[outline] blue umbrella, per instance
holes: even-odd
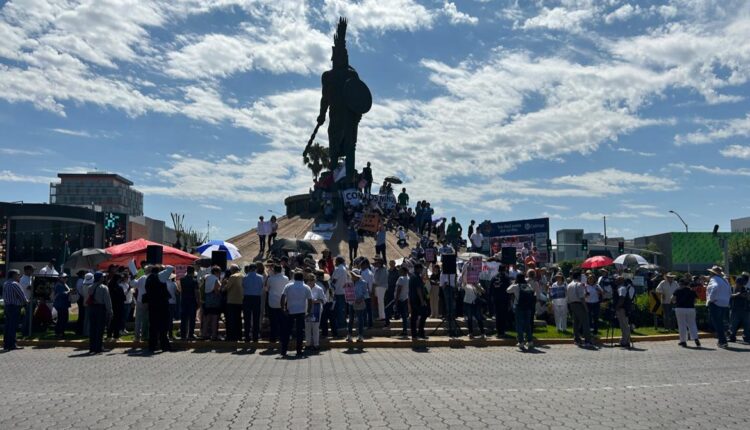
[[[220,240],[211,240],[199,246],[197,249],[200,254],[205,257],[211,257],[213,251],[225,251],[227,255],[227,260],[234,260],[242,257],[237,247],[231,243]]]

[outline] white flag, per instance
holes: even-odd
[[[346,168],[344,164],[339,164],[337,168],[334,171],[334,176],[333,174],[334,182],[337,182],[342,179],[346,177]]]

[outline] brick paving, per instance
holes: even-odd
[[[681,349],[672,342],[641,342],[635,352],[606,348],[596,351],[582,350],[565,344],[540,348],[538,353],[522,353],[510,348],[434,348],[415,351],[408,349],[331,350],[302,359],[282,359],[266,350],[211,351],[197,350],[142,356],[138,350],[118,349],[93,358],[71,348],[26,349],[0,355],[0,428],[16,429],[71,428],[113,429],[294,428],[430,428],[525,428],[536,429],[613,428],[639,429],[658,428],[747,428],[750,417],[750,353],[750,345],[736,345],[733,350],[714,350],[713,344],[704,350]]]

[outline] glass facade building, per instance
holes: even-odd
[[[143,216],[143,194],[132,187],[133,183],[127,179],[115,174],[95,172],[76,174],[58,174],[61,183],[50,183],[50,204],[84,206],[88,207],[99,206],[103,212],[123,213],[132,216]]]

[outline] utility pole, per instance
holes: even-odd
[[[207,229],[206,240],[207,242],[210,238],[210,220],[208,220],[207,223]]]
[[[604,241],[605,249],[608,244],[607,231],[606,220],[606,216],[603,216],[604,230]]]
[[[683,219],[676,211],[670,210],[669,213],[671,213],[677,216],[682,223],[684,225],[686,234],[689,233],[687,224]],[[687,264],[688,272],[689,273],[691,273],[689,257],[688,258]]]

